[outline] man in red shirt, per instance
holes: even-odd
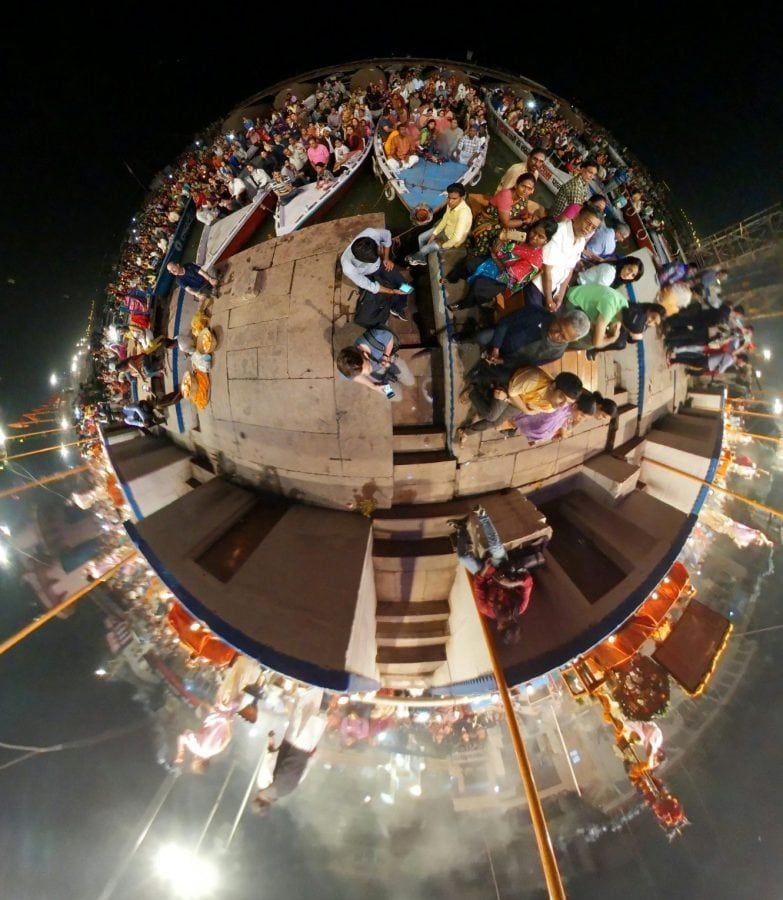
[[[458,558],[473,576],[474,594],[480,613],[486,617],[495,620],[498,631],[505,643],[515,643],[520,637],[519,619],[527,610],[532,592],[533,580],[527,569],[513,566],[510,562],[504,546],[490,518],[484,509],[479,506],[474,511],[482,528],[488,547],[487,558],[483,559],[475,552],[467,527],[467,519],[449,521],[456,533],[456,547]]]

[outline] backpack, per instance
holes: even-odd
[[[384,295],[363,290],[357,302],[354,318],[354,322],[367,328],[385,325],[389,317],[390,305]]]

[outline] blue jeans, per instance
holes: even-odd
[[[397,289],[403,284],[408,284],[399,267],[395,263],[391,271],[386,271],[381,263],[380,269],[366,277],[386,287]],[[389,296],[390,307],[397,312],[404,313],[407,307],[407,295],[402,295],[394,294]]]
[[[419,250],[410,256],[415,259],[424,261],[429,254],[436,252],[440,249],[440,244],[434,241],[430,241],[430,237],[433,235],[434,227],[425,231],[418,236]]]
[[[477,515],[488,549],[487,551],[494,565],[497,566],[508,558],[507,552],[488,514]],[[483,561],[475,552],[470,550],[470,541],[467,529],[464,525],[457,530],[457,555],[459,560],[471,574],[477,574],[483,566]]]

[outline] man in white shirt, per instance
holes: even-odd
[[[265,813],[273,803],[294,791],[304,778],[310,761],[326,728],[326,716],[321,710],[324,692],[321,688],[311,686],[297,701],[285,734],[279,745],[275,747],[274,734],[270,733],[266,756],[261,765],[257,780],[258,790],[253,801],[254,812]]]
[[[410,255],[405,260],[409,265],[420,266],[426,265],[426,256],[440,249],[450,249],[462,246],[470,231],[472,224],[472,214],[470,208],[465,201],[465,187],[459,183],[452,183],[447,188],[447,210],[436,226],[423,232],[418,236],[419,248],[418,252]]]
[[[524,293],[526,304],[543,307],[554,313],[561,305],[575,266],[579,261],[587,242],[603,220],[602,212],[586,203],[573,220],[561,221],[553,238],[543,248],[543,268],[541,273],[525,287]]]
[[[374,294],[390,295],[390,314],[406,322],[407,291],[401,290],[402,285],[410,284],[402,271],[390,258],[392,239],[390,230],[367,228],[357,235],[341,256],[342,273],[359,288]]]

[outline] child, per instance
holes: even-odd
[[[328,169],[324,163],[320,162],[315,164],[316,178],[316,188],[324,190],[329,188],[332,183],[336,180],[334,174]]]

